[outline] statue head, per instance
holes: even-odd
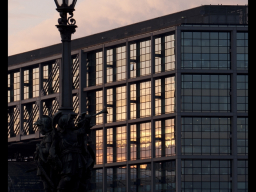
[[[57,123],[58,126],[57,129],[62,132],[63,132],[67,129],[75,129],[74,118],[77,114],[74,113],[64,114],[60,111],[56,113],[53,118],[53,125],[54,129]]]
[[[42,118],[37,120],[34,124],[35,125],[37,125],[41,134],[45,135],[47,133],[52,131],[52,121],[51,117],[44,115],[43,114]]]

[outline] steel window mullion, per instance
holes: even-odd
[[[105,126],[105,124],[107,121],[107,114],[104,113],[103,116],[103,192],[107,192],[107,169],[105,166],[105,165],[107,162],[107,130]],[[106,79],[106,49],[104,44],[103,43],[102,50],[102,56],[103,72],[102,83],[103,87],[102,94],[102,101],[103,107],[106,106],[107,102],[107,91],[105,87]],[[95,83],[96,81],[96,72],[95,74]],[[95,63],[95,70],[96,68],[96,61]]]
[[[154,166],[153,159],[155,156],[155,127],[153,117],[155,113],[155,84],[153,76],[155,67],[154,57],[155,55],[155,39],[152,33],[151,36],[151,192],[154,192],[155,182],[155,170]]]
[[[31,67],[29,70],[29,98],[33,98],[33,70]]]
[[[137,41],[136,44],[136,77],[140,77],[140,42]]]
[[[84,53],[83,50],[80,50],[78,54],[80,55],[78,56],[79,62],[79,86],[78,90],[79,106],[79,113],[81,114],[83,112],[87,112],[86,105],[86,98],[87,92],[85,92],[82,90],[86,87],[87,81],[86,75],[87,71],[86,63],[87,57],[87,53]]]
[[[236,192],[237,190],[237,66],[236,62],[237,48],[236,42],[237,32],[236,30],[232,30],[231,33],[231,69],[233,70],[233,74],[231,74],[231,79],[230,77],[231,83],[231,96],[230,94],[231,103],[230,107],[233,114],[233,116],[231,120],[231,131],[232,129],[231,138],[232,142],[231,143],[231,147],[232,153],[231,153],[233,157],[232,165],[231,170],[232,168],[232,191]]]
[[[177,26],[175,30],[175,73],[176,71],[175,78],[175,97],[176,115],[175,123],[176,147],[176,192],[180,192],[181,190],[181,31],[179,26]]]
[[[19,136],[18,135],[20,141],[20,136],[21,136],[23,132],[22,133],[23,129],[23,124],[24,120],[23,107],[21,103],[21,100],[25,99],[24,98],[24,69],[22,68],[21,67],[19,71],[20,73],[20,77],[19,82],[20,80],[19,84],[20,82],[20,93],[19,93],[20,95],[19,106],[18,106],[20,114],[19,113],[20,123],[19,121],[20,125]]]
[[[126,139],[127,143],[126,148],[127,153],[126,154],[126,192],[130,192],[130,168],[128,162],[130,159],[130,128],[127,120],[130,119],[130,85],[128,82],[128,80],[130,76],[130,61],[129,63],[130,57],[130,45],[127,39],[126,42],[126,116]]]

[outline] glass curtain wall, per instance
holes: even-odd
[[[226,69],[230,69],[230,50],[231,46],[230,41],[230,32],[182,32],[181,35],[182,38],[181,43],[182,48],[181,49],[181,60],[182,58],[181,68],[186,69],[219,69],[221,70]]]

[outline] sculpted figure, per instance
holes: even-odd
[[[91,177],[91,172],[93,168],[95,160],[95,154],[91,146],[92,140],[90,136],[90,128],[94,125],[91,125],[91,117],[103,113],[107,113],[106,109],[94,115],[87,115],[83,112],[79,117],[78,122],[75,126],[74,119],[77,114],[74,113],[64,114],[60,111],[56,113],[52,119],[46,115],[35,123],[39,128],[40,132],[45,135],[41,143],[37,147],[35,154],[35,159],[40,163],[37,163],[38,169],[38,175],[40,175],[46,192],[54,191],[61,192],[78,192],[86,191]]]
[[[57,176],[51,168],[51,167],[47,160],[49,154],[49,150],[51,146],[52,142],[52,119],[48,116],[43,115],[42,119],[37,120],[37,121],[33,124],[38,126],[39,130],[42,135],[45,135],[40,143],[41,144],[37,144],[35,153],[34,154],[34,158],[37,164],[37,174],[41,179],[43,183],[45,192],[50,192],[54,190],[57,181],[56,180],[56,176]]]
[[[56,163],[56,164],[61,164],[59,171],[61,177],[59,183],[57,187],[57,192],[72,191],[77,191],[85,187],[86,185],[85,181],[81,182],[82,178],[84,178],[86,171],[94,162],[88,151],[87,146],[88,142],[87,135],[89,127],[88,128],[88,122],[91,119],[81,119],[76,127],[74,123],[74,118],[77,114],[62,114],[62,111],[55,114],[53,121],[53,126],[57,125],[57,134],[55,131],[54,137],[54,141],[51,147],[49,159],[59,159],[61,163]]]

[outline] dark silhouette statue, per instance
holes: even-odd
[[[49,155],[49,150],[51,146],[52,142],[52,120],[53,119],[48,116],[43,115],[42,119],[37,120],[34,124],[38,126],[40,133],[44,136],[40,144],[37,144],[35,153],[34,154],[34,159],[36,162],[38,168],[37,169],[37,175],[40,176],[44,186],[45,192],[51,192],[54,187],[56,184],[58,175],[57,174],[51,167],[47,160]]]
[[[44,116],[35,123],[39,128],[41,134],[45,135],[43,139],[36,149],[35,155],[35,159],[37,163],[38,171],[37,175],[39,175],[44,184],[44,188],[45,192],[78,192],[87,190],[95,160],[95,154],[91,146],[92,140],[90,136],[90,128],[94,125],[91,125],[91,117],[103,113],[107,113],[106,108],[97,114],[93,115],[86,115],[86,113],[82,113],[78,118],[78,122],[75,126],[74,119],[77,114],[74,113],[64,114],[60,111],[56,113],[52,119],[48,116]]]

